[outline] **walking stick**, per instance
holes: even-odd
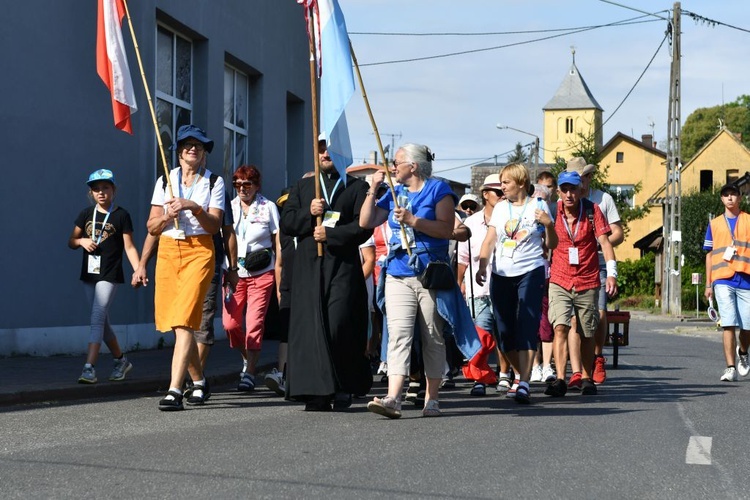
[[[142,61],[127,2],[127,0],[123,0],[123,4],[128,22],[129,27],[143,84],[153,124],[166,181],[169,192],[170,198],[174,198],[173,190],[163,144],[160,134],[154,107],[146,78],[144,68]],[[178,217],[174,219],[175,229],[179,229]]]
[[[388,183],[390,187],[395,208],[399,208],[398,200],[395,191],[393,182],[384,152],[383,147],[379,133],[369,102],[364,85],[357,59],[350,40],[350,51],[358,79],[364,103],[368,113],[378,145],[379,152],[383,161],[383,165]],[[400,222],[400,230],[403,241],[408,241],[407,238],[404,223]],[[411,250],[408,244],[406,250],[408,255],[411,255]]]
[[[471,311],[472,319],[476,319],[475,316],[474,295],[473,284],[474,278],[472,270],[472,264],[471,241],[471,235],[467,241],[468,248],[469,262],[468,268],[470,277],[469,281],[470,287],[470,297]]]

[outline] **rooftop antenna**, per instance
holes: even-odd
[[[653,118],[654,117],[649,116],[648,119],[648,127],[650,128],[651,132],[652,140],[654,139],[655,135],[655,124]]]

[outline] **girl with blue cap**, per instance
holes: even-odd
[[[93,384],[97,382],[95,367],[102,341],[106,344],[114,358],[114,368],[109,378],[112,381],[121,381],[132,368],[132,364],[128,360],[121,349],[111,325],[108,314],[117,286],[124,281],[122,258],[124,250],[134,271],[139,266],[139,255],[132,238],[133,226],[129,213],[121,207],[113,205],[116,189],[114,174],[110,170],[101,169],[92,173],[88,178],[89,194],[95,205],[83,209],[75,220],[75,226],[67,245],[72,249],[83,248],[80,278],[83,282],[86,295],[91,306],[91,326],[86,363],[79,379],[79,383]]]

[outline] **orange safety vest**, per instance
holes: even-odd
[[[711,280],[715,281],[719,279],[731,279],[737,271],[750,275],[750,215],[744,212],[740,212],[735,225],[734,242],[724,215],[714,218],[710,223],[713,242],[713,248],[710,253],[711,257]],[[736,253],[729,263],[723,258],[725,250],[733,244],[736,249]]]

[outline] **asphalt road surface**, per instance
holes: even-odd
[[[5,498],[387,498],[537,498],[660,499],[747,498],[749,377],[736,383],[718,382],[723,369],[720,335],[705,327],[656,321],[633,320],[629,346],[621,349],[618,370],[609,369],[609,378],[594,397],[571,393],[558,400],[543,395],[544,385],[532,385],[532,405],[522,406],[491,391],[483,398],[469,397],[470,384],[460,378],[457,389],[441,393],[442,417],[429,419],[407,402],[401,420],[388,420],[365,411],[365,399],[357,400],[349,412],[311,414],[263,389],[251,394],[237,393],[233,387],[219,387],[206,406],[169,414],[157,411],[158,395],[0,408],[0,497]],[[373,393],[384,394],[384,387],[376,383]]]

